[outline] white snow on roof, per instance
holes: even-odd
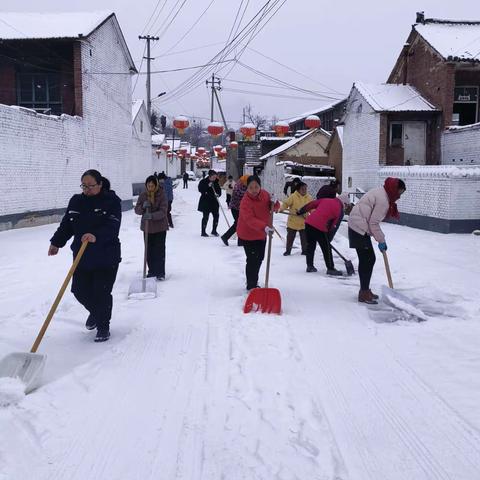
[[[480,25],[476,24],[461,24],[453,23],[449,24],[431,23],[419,24],[414,26],[415,30],[436,50],[446,59],[450,56],[466,59],[480,61]]]
[[[369,84],[361,82],[355,82],[354,86],[360,93],[374,110],[378,112],[386,111],[391,112],[414,111],[437,111],[437,108],[425,99],[421,95],[415,88],[409,85],[387,84]]]
[[[260,160],[265,160],[273,156],[278,155],[300,143],[314,133],[320,131],[324,133],[325,135],[330,136],[330,133],[322,129],[312,129],[302,136],[295,138],[276,148],[270,152],[260,157]]]
[[[341,145],[343,146],[343,139],[344,131],[344,127],[340,125],[339,124],[336,128],[336,131]]]
[[[114,12],[111,11],[98,11],[94,12],[31,13],[9,12],[0,12],[0,39],[35,39],[58,38],[75,38],[79,36],[87,36]]]
[[[144,102],[143,100],[134,100],[132,103],[132,123],[134,122]]]
[[[304,119],[311,115],[317,115],[322,113],[333,108],[334,107],[345,100],[346,99],[341,99],[343,100],[338,100],[332,103],[327,104],[310,111],[304,113],[295,117],[293,117],[287,120],[289,124],[296,123],[296,122]]]
[[[154,134],[156,135],[152,135],[152,145],[157,146],[159,146],[163,144],[165,140],[165,134]]]

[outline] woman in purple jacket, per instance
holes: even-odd
[[[229,229],[228,231],[221,236],[223,243],[228,246],[228,241],[236,232],[240,209],[240,203],[247,189],[247,183],[248,175],[244,175],[237,181],[233,190],[232,197],[230,201],[230,208],[234,221],[233,225]]]

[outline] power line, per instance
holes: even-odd
[[[296,96],[279,94],[275,94],[267,92],[263,92],[247,90],[237,89],[223,88],[223,91],[248,94],[251,95],[256,95],[277,98],[281,98],[301,100],[318,101],[318,98],[306,97],[300,97]]]
[[[177,55],[184,53],[195,51],[213,46],[222,45],[225,43],[223,42],[217,42],[209,44],[208,44],[188,49],[170,53],[157,55],[157,58],[162,58]]]
[[[148,27],[160,4],[161,0],[158,0],[154,9],[150,17],[142,30],[142,35],[144,34]],[[159,13],[156,18],[160,15],[165,6],[167,2],[167,0],[164,0],[164,3]]]
[[[156,35],[157,35],[161,38],[164,38],[163,37],[171,26],[188,0],[183,0],[183,1],[174,15],[170,21],[165,27],[161,27],[157,30]],[[180,0],[177,0],[177,1],[171,12],[173,12],[174,9],[178,4]],[[163,28],[163,29],[160,34],[160,30],[162,29]],[[170,15],[170,13],[168,17],[167,15],[167,20]]]

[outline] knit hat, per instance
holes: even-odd
[[[242,184],[246,186],[247,185],[247,181],[249,177],[248,175],[244,175],[240,177],[239,180]]]

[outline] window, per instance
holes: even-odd
[[[478,99],[479,101],[478,87],[461,86],[463,87],[455,87],[454,92],[454,98],[453,113],[458,115],[458,120],[452,118],[452,123],[460,126],[472,124],[476,123],[478,120]]]
[[[390,146],[403,146],[403,124],[401,123],[391,123],[390,126]]]
[[[143,122],[141,119],[140,124],[140,132],[143,133]]]
[[[17,80],[17,89],[18,105],[36,110],[41,113],[59,115],[62,113],[61,86],[60,76],[56,74],[46,73],[23,73],[18,75]]]

